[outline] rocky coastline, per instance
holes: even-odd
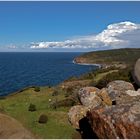
[[[91,65],[96,66],[100,68],[103,68],[103,65],[101,64],[97,64],[89,63],[77,62],[75,58],[72,62],[75,64],[80,65],[89,65],[93,66]]]
[[[73,61],[74,64],[83,65],[90,65],[97,66],[101,69],[106,69],[111,67],[122,68],[123,69],[127,67],[125,64],[117,64],[119,63],[113,64],[99,63],[87,62],[87,60],[82,58],[77,57],[77,59],[76,57]]]
[[[74,77],[63,82],[61,84],[54,87],[31,87],[23,89],[15,93],[0,99],[0,113],[9,115],[17,120],[33,133],[28,132],[27,136],[34,137],[34,134],[38,134],[40,138],[51,138],[52,136],[55,138],[64,138],[63,134],[66,133],[65,138],[77,138],[72,134],[79,133],[78,138],[90,139],[90,138],[103,139],[129,139],[140,138],[140,81],[139,77],[140,73],[140,59],[138,59],[133,69],[133,73],[132,73],[133,81],[130,80],[128,67],[126,67],[125,63],[118,63],[113,62],[112,64],[107,62],[97,63],[89,61],[86,59],[79,59],[79,56],[73,60],[73,64],[86,65],[95,65],[99,67],[99,70],[92,72],[86,74],[80,77]],[[48,116],[48,121],[51,125],[44,124],[45,128],[43,129],[42,125],[38,124],[38,119],[41,114],[39,113],[42,112]],[[12,131],[6,127],[7,131],[3,134],[3,127],[0,131],[0,137],[9,138],[15,138],[15,135],[20,138],[18,133],[13,136],[6,135],[12,132]],[[31,103],[37,107],[34,113],[27,110]],[[48,133],[50,125],[53,132]],[[40,128],[42,129],[42,133],[40,135]],[[36,131],[34,131],[34,127],[37,127]],[[137,87],[133,85],[137,83]],[[55,133],[55,131],[59,131],[59,133]],[[127,57],[129,58],[126,62],[132,57]],[[55,123],[57,120],[57,124]]]

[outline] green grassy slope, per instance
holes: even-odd
[[[76,58],[75,59],[76,62],[81,63],[94,63],[112,65],[115,64],[123,64],[130,65],[134,64],[136,60],[140,57],[140,50],[139,48],[135,49],[137,48],[126,48],[124,49],[117,49],[111,50],[99,51],[86,53]]]
[[[71,126],[68,121],[67,114],[69,107],[61,107],[54,109],[50,106],[49,99],[53,100],[52,101],[57,99],[58,100],[65,98],[63,94],[63,93],[56,96],[52,96],[53,88],[43,87],[42,86],[40,92],[35,92],[33,88],[30,88],[19,93],[20,94],[15,94],[2,99],[0,99],[0,110],[1,112],[13,117],[23,124],[23,126],[31,131],[38,138],[52,139],[51,138],[55,139],[64,138],[62,139],[71,138],[75,131]],[[46,124],[42,124],[38,123],[38,119],[41,114],[46,114],[48,117],[48,121]],[[30,103],[31,103],[35,105],[37,110],[33,112],[28,111],[28,110]]]

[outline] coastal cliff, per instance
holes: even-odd
[[[87,64],[85,63],[92,64],[98,64],[103,65],[101,66],[105,68],[113,66],[123,68],[130,66],[132,66],[136,61],[139,57],[140,51],[140,49],[125,48],[126,49],[118,49],[110,50],[98,51],[86,53],[79,56],[74,59],[74,62],[80,64],[84,63]]]

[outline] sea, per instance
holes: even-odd
[[[83,65],[75,64],[73,63],[73,59],[83,53],[73,52],[1,52],[0,55],[0,96],[4,96],[29,86],[54,86],[69,78],[73,76],[79,76],[90,71],[96,70],[99,66],[89,65]]]

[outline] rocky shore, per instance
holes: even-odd
[[[78,57],[74,59],[73,62],[73,63],[81,65],[91,65],[98,66],[100,68],[104,69],[112,67],[121,68],[123,69],[127,67],[126,66],[125,64],[118,64],[120,63],[112,64],[108,64],[104,62],[104,63],[97,64],[94,62],[86,62],[89,61],[83,58]]]

